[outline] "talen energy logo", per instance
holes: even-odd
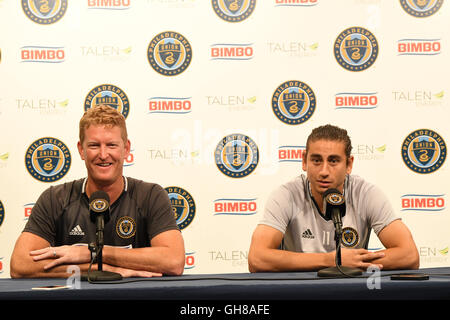
[[[23,62],[51,63],[60,63],[65,61],[66,55],[64,47],[57,46],[53,47],[43,46],[24,46],[20,48],[20,61]]]
[[[68,147],[61,141],[55,138],[49,137],[44,137],[33,142],[28,148],[25,155],[25,162],[26,168],[32,177],[43,182],[53,182],[59,180],[65,176],[70,168],[71,162],[71,155]]]
[[[257,213],[257,205],[256,198],[251,198],[247,199],[241,198],[222,198],[214,200],[214,215],[236,215],[238,216],[253,215]]]
[[[68,0],[47,0],[43,1],[39,0],[22,0],[21,2],[23,11],[28,18],[35,22],[39,24],[52,24],[60,20],[64,15],[67,9]]]
[[[426,129],[419,129],[409,134],[404,140],[401,149],[402,158],[407,167],[413,171],[418,173],[425,174],[434,172],[440,168],[445,161],[447,153],[446,143],[440,135],[432,130]]]
[[[406,194],[401,196],[401,211],[418,211],[431,212],[444,211],[446,203],[445,198],[445,194]]]

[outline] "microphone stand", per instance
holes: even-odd
[[[320,278],[321,277],[343,278],[348,277],[354,277],[362,275],[362,271],[358,268],[346,267],[341,265],[341,239],[343,231],[342,230],[342,223],[340,214],[337,212],[333,212],[333,221],[335,225],[335,237],[336,249],[335,262],[336,266],[323,269],[319,270],[317,274]]]
[[[102,252],[104,244],[103,232],[104,228],[104,216],[100,214],[96,216],[96,243],[90,243],[88,247],[91,253],[91,263],[97,261],[98,266],[98,270],[91,271],[89,266],[88,274],[82,275],[82,280],[86,280],[90,282],[101,281],[109,281],[122,280],[122,276],[118,273],[103,270],[102,256]]]

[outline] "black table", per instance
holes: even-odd
[[[374,274],[363,273],[363,277],[336,279],[317,277],[317,272],[261,273],[184,275],[176,277],[166,277],[145,279],[141,278],[124,279],[118,282],[106,283],[91,283],[84,281],[80,281],[80,289],[68,289],[45,291],[31,289],[37,287],[53,285],[66,285],[66,279],[0,279],[0,300],[31,299],[90,300],[94,299],[105,300],[117,299],[148,300],[262,300],[324,300],[328,299],[337,300],[355,300],[368,299],[373,300],[450,299],[450,268],[430,268],[417,270],[381,271],[377,281]],[[389,274],[407,273],[425,273],[429,275],[429,280],[391,280]]]

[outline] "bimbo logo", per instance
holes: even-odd
[[[64,47],[57,47],[35,46],[25,46],[20,48],[21,62],[27,62],[50,63],[60,63],[65,61],[65,51]]]
[[[359,92],[351,93],[353,92],[347,93],[337,93],[335,96],[335,105],[336,109],[373,109],[378,107],[378,99],[377,92],[367,93],[357,93]]]
[[[249,60],[253,58],[254,54],[253,43],[247,44],[215,44],[211,45],[211,60]]]
[[[427,212],[443,211],[445,208],[445,194],[439,194],[435,195],[431,194],[406,194],[401,197],[401,211],[429,211]]]
[[[302,154],[305,149],[305,146],[280,146],[278,149],[278,156],[279,162],[302,162]]]
[[[441,39],[402,39],[398,41],[398,55],[436,55],[441,53]]]
[[[182,114],[190,113],[192,110],[192,104],[191,97],[182,98],[170,97],[152,97],[148,99],[149,103],[149,114],[159,113],[163,113]]]
[[[252,215],[257,213],[257,207],[256,198],[246,199],[236,199],[224,198],[222,199],[218,199],[214,201],[214,214],[217,215]]]
[[[318,4],[318,0],[275,0],[275,6],[314,6]]]
[[[129,9],[131,6],[131,0],[88,0],[88,9],[101,9],[118,10],[122,10]]]
[[[24,205],[23,204],[24,212],[24,219],[25,221],[28,220],[31,214],[33,208],[35,204],[36,203],[28,203]]]
[[[186,252],[185,255],[185,265],[184,269],[186,270],[195,268],[195,252]]]

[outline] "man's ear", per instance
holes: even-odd
[[[78,151],[82,160],[85,160],[84,153],[84,151],[82,145],[80,141],[78,141],[77,145]]]
[[[302,151],[302,168],[305,172],[306,170],[307,154],[307,153],[306,149]]]

